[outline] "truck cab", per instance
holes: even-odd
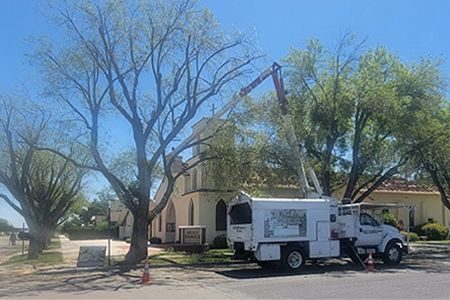
[[[354,204],[350,205],[341,205],[339,211],[338,222],[343,230],[340,231],[338,235],[340,239],[349,239],[363,261],[370,251],[375,257],[381,257],[386,265],[398,265],[401,261],[403,253],[407,253],[408,249],[407,244],[403,236],[397,228],[389,225],[383,224],[370,214],[361,209],[361,204]],[[348,255],[354,260],[354,256]]]

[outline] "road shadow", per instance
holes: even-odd
[[[355,276],[360,272],[366,272],[362,268],[354,263],[349,259],[344,258],[342,259],[333,259],[321,261],[315,264],[306,263],[300,272],[288,272],[277,269],[263,269],[254,264],[250,267],[237,267],[232,269],[216,271],[216,273],[234,279],[248,279],[289,276],[297,276],[326,274],[333,277],[344,277]],[[407,271],[413,271],[429,273],[450,273],[450,247],[436,247],[429,246],[416,249],[410,254],[405,256],[401,264],[397,266],[386,266],[381,259],[375,259],[375,272],[382,273],[395,273]]]

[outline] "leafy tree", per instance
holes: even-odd
[[[450,135],[450,105],[448,100],[441,99],[441,105],[434,109],[426,112],[422,111],[418,112],[416,116],[421,125],[417,123],[412,123],[410,128],[405,134],[406,143],[411,148],[415,149],[413,157],[418,169],[415,175],[424,175],[430,179],[432,183],[436,186],[441,196],[442,203],[450,210],[450,145],[448,138]]]
[[[1,218],[0,219],[0,231],[4,232],[13,231],[15,230],[14,226],[11,224],[10,224],[8,220]]]
[[[74,163],[79,166],[100,172],[108,181],[117,196],[133,214],[134,220],[130,249],[126,256],[126,263],[135,263],[147,257],[148,222],[156,216],[166,205],[173,190],[175,181],[184,172],[173,167],[176,157],[185,149],[203,141],[196,141],[177,151],[169,153],[184,129],[206,103],[224,92],[249,71],[247,67],[255,58],[246,36],[240,33],[228,34],[222,31],[209,11],[197,9],[193,0],[177,1],[106,1],[99,3],[95,1],[69,1],[59,11],[58,19],[65,29],[66,47],[55,48],[43,42],[34,59],[41,66],[49,85],[47,91],[66,105],[79,120],[84,128],[79,129],[86,133],[79,140],[91,153],[93,160],[91,164]],[[132,130],[132,148],[128,158],[132,158],[133,177],[125,180],[116,171],[104,146],[105,137],[101,130],[101,119],[111,116]],[[167,184],[161,201],[149,212],[150,193],[159,169],[162,169]],[[199,161],[188,168],[194,167]]]
[[[332,182],[340,181],[339,174],[346,173],[344,198],[351,199],[355,202],[360,202],[386,179],[398,173],[401,167],[405,166],[410,159],[414,149],[404,145],[405,121],[415,122],[415,111],[426,111],[429,105],[426,100],[442,93],[440,74],[435,63],[425,61],[414,65],[406,65],[382,47],[363,52],[363,42],[357,42],[353,35],[346,35],[339,42],[335,49],[327,50],[317,41],[311,41],[306,50],[292,50],[286,59],[287,67],[288,90],[292,92],[289,100],[299,140],[304,141],[304,147],[312,159],[312,163],[319,171],[325,194],[330,195],[332,190]],[[367,190],[360,194],[363,189]]]
[[[82,179],[83,173],[79,170],[68,160],[52,154],[35,151],[35,146],[39,143],[49,142],[49,136],[58,134],[51,130],[51,120],[49,116],[37,107],[29,103],[23,103],[18,110],[12,103],[12,99],[3,99],[0,118],[0,131],[1,139],[5,142],[0,145],[1,158],[0,163],[0,182],[9,192],[13,198],[0,192],[0,197],[24,218],[30,231],[31,236],[28,254],[28,259],[35,259],[46,246],[55,229],[64,219],[77,199],[77,195],[82,187]],[[30,110],[25,108],[32,106]],[[73,156],[72,152],[69,157]]]

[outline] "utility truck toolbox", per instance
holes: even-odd
[[[229,247],[234,249],[237,257],[250,257],[262,266],[281,266],[293,270],[297,270],[304,264],[306,259],[319,259],[347,255],[354,259],[358,252],[367,253],[367,251],[384,255],[387,250],[391,256],[388,264],[398,264],[401,259],[402,248],[404,243],[402,236],[395,228],[380,224],[369,215],[352,206],[339,207],[334,199],[329,197],[306,199],[255,198],[242,193],[229,204],[227,233]]]

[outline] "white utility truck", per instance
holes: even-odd
[[[361,212],[361,205],[346,205],[338,206],[335,200],[324,195],[319,182],[313,170],[303,159],[303,147],[298,143],[289,111],[281,71],[281,66],[275,62],[254,80],[237,93],[199,129],[188,137],[176,147],[168,157],[168,161],[172,161],[182,151],[196,140],[200,134],[229,111],[262,82],[272,76],[280,109],[283,116],[283,125],[287,131],[287,142],[291,146],[300,186],[299,199],[261,199],[242,194],[229,204],[227,235],[229,246],[236,250],[236,254],[254,258],[261,266],[281,265],[293,270],[299,269],[307,259],[317,259],[347,255],[364,266],[360,257],[369,251],[382,256],[386,264],[395,265],[401,262],[402,252],[407,251],[402,235],[393,227],[382,225],[369,215]],[[187,170],[192,166],[186,166]]]
[[[329,197],[306,199],[278,199],[253,198],[241,192],[229,205],[227,234],[229,247],[234,249],[237,256],[254,259],[261,267],[269,267],[280,266],[289,270],[299,270],[308,259],[314,260],[335,257],[348,256],[363,265],[361,260],[367,253],[372,252],[374,256],[380,256],[387,265],[396,265],[400,263],[403,252],[407,252],[406,242],[398,230],[392,226],[380,224],[375,218],[361,211],[360,205],[337,205],[336,201]]]

